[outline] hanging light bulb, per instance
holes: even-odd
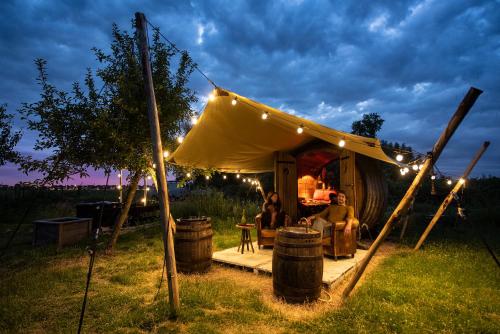
[[[165,151],[163,151],[163,157],[166,158],[169,156],[169,151],[167,150]]]
[[[431,180],[435,180],[436,179],[436,175],[431,175]]]
[[[237,103],[237,97],[235,97],[231,102],[231,103],[234,107]]]
[[[209,177],[211,176],[207,175],[205,176],[206,180],[209,180],[211,178]]]
[[[396,156],[396,160],[399,162],[401,162],[403,159],[403,155],[401,154],[397,154]]]
[[[222,176],[224,180],[228,178],[226,177],[228,176],[224,175]]]
[[[184,139],[184,137],[183,136],[179,136],[177,139],[178,143],[182,143]]]
[[[419,170],[422,170],[424,166],[423,164],[420,164],[418,167]]]
[[[154,162],[152,166],[155,170],[156,167],[156,164]]]
[[[198,119],[196,115],[195,115],[191,117],[191,123],[192,125],[196,125],[198,121]]]
[[[340,140],[338,145],[340,146],[338,147],[344,147],[346,142],[344,142],[346,141],[342,139],[343,140]]]
[[[243,178],[243,182],[247,183],[246,182],[246,178]]]
[[[297,133],[300,134],[302,134],[304,130],[303,127],[303,125],[300,125],[297,129]]]
[[[413,166],[412,164],[412,169],[415,171],[419,170],[418,169],[418,165],[414,164]]]
[[[208,100],[210,101],[214,101],[215,99],[215,90],[208,95]]]
[[[187,172],[189,173],[186,173],[186,177],[189,178],[191,177],[191,173]]]
[[[406,173],[404,169],[405,168],[401,168],[400,171],[401,175],[405,175]]]
[[[409,172],[409,168],[408,167],[404,167],[405,174]]]
[[[263,112],[261,116],[262,119],[265,120],[269,118],[269,113],[267,112]]]
[[[237,174],[236,177],[237,178],[239,179],[240,178],[240,174]]]
[[[452,180],[450,179],[448,179],[447,182],[448,185],[451,185],[452,184]]]
[[[465,179],[461,178],[460,177],[459,182],[460,184],[464,184],[465,183]]]

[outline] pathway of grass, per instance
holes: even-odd
[[[85,332],[147,332],[170,333],[182,332],[199,333],[240,332],[244,331],[267,332],[371,333],[376,332],[500,332],[500,272],[480,245],[448,242],[432,243],[417,255],[402,249],[386,260],[371,273],[344,307],[317,308],[323,310],[315,317],[294,317],[279,308],[272,307],[272,278],[215,266],[209,275],[180,275],[182,311],[177,321],[168,321],[167,298],[165,284],[156,300],[155,296],[162,268],[162,246],[159,228],[123,235],[114,257],[98,256],[85,321]],[[53,248],[24,249],[15,256],[10,255],[6,264],[0,268],[0,332],[75,332],[83,293],[88,259],[81,244],[57,254]],[[237,246],[239,239],[238,231],[224,229],[216,232],[214,239],[216,249]]]

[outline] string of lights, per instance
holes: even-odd
[[[400,172],[403,177],[410,172],[410,167],[415,173],[423,168],[423,164],[428,155],[414,150],[410,150],[399,147],[397,148],[379,143],[367,143],[367,142],[350,138],[348,140],[360,145],[372,147],[378,147],[392,152],[395,159],[400,166]],[[236,106],[239,103],[243,103],[259,113],[262,120],[265,121],[272,117],[277,117],[281,120],[290,124],[293,122],[276,113],[271,114],[269,111],[262,110],[247,102],[242,100],[235,96],[231,101],[232,106]],[[207,103],[215,100],[217,96],[216,92],[220,89],[199,67],[198,63],[194,63],[193,67],[214,87],[214,91],[209,94]],[[319,130],[309,128],[302,123],[298,124],[294,124],[298,135],[303,134],[305,130],[318,133],[324,136],[331,136],[331,134],[323,132]],[[148,25],[153,29],[158,32],[159,36],[171,46],[176,51],[180,53],[183,52],[162,33],[159,28],[154,25],[149,21],[147,21]],[[434,180],[438,177],[447,179],[447,184],[452,185],[452,177],[446,176],[435,166],[437,173],[433,172],[430,179]],[[258,179],[252,180],[249,178],[242,178],[243,183],[255,184],[258,190],[260,186]],[[339,136],[337,145],[342,149],[346,144],[346,138]],[[191,123],[194,127],[197,124],[199,119],[196,113],[191,117]],[[404,155],[414,156],[414,159],[406,163],[404,161]],[[180,144],[184,141],[184,136],[179,136],[176,141]],[[164,153],[164,158],[168,158],[170,152],[166,150]],[[222,175],[223,180],[227,179],[226,173]],[[236,173],[236,179],[240,179],[240,174]],[[189,172],[185,175],[190,179],[191,175]],[[206,175],[206,181],[210,180],[210,176]],[[463,181],[460,177],[459,181]]]

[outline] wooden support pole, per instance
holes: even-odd
[[[414,249],[416,252],[420,248],[432,229],[445,211],[450,203],[463,185],[467,179],[470,173],[484,153],[488,147],[490,143],[487,141],[482,144],[482,145],[460,179],[451,191],[446,197],[423,233],[417,243]]]
[[[151,136],[153,147],[153,159],[156,166],[156,175],[158,186],[158,191],[161,219],[163,230],[163,238],[169,294],[170,310],[172,317],[176,317],[180,306],[179,293],[173,238],[173,234],[172,227],[169,220],[170,214],[168,193],[165,169],[163,161],[163,151],[159,121],[154,91],[146,32],[146,19],[143,13],[135,13],[136,21],[136,27],[139,39],[142,65],[146,96],[147,96],[148,115],[150,126]]]
[[[433,164],[437,161],[444,148],[453,134],[469,111],[482,91],[473,87],[471,87],[454,114],[450,120],[447,126],[438,139],[428,157],[425,161],[422,168],[415,178],[404,196],[389,218],[378,236],[369,249],[367,254],[359,264],[353,276],[348,285],[343,292],[343,297],[347,298],[352,291],[359,280],[370,261],[380,246],[392,229],[393,225],[401,215],[406,213],[409,205],[425,177],[432,168]]]

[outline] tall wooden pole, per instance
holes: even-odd
[[[172,231],[172,227],[169,221],[170,214],[167,184],[165,170],[165,166],[163,162],[163,151],[158,114],[154,91],[146,32],[147,27],[144,14],[138,12],[135,14],[136,20],[136,27],[139,38],[142,66],[147,98],[148,113],[153,149],[153,157],[156,168],[156,175],[158,186],[158,192],[161,218],[163,229],[163,237],[169,294],[170,310],[173,317],[177,315],[180,306],[179,295],[174,247]]]
[[[401,215],[406,213],[411,202],[415,194],[425,177],[439,157],[447,143],[457,128],[469,111],[482,91],[473,87],[472,86],[458,107],[455,113],[450,120],[447,127],[442,133],[429,155],[430,155],[425,161],[422,168],[415,178],[404,196],[394,211],[389,218],[378,236],[369,249],[367,254],[359,264],[351,280],[346,288],[343,292],[343,297],[347,298],[361,277],[369,262],[392,229],[393,225]]]
[[[435,225],[445,211],[448,206],[463,185],[474,167],[488,147],[490,143],[487,141],[482,144],[482,145],[471,162],[470,163],[460,179],[455,186],[451,191],[446,197],[437,211],[435,215],[430,222],[426,229],[421,236],[416,245],[414,249],[416,252],[420,248]]]

